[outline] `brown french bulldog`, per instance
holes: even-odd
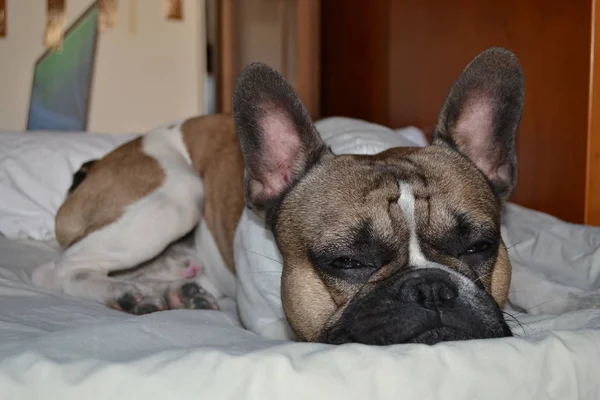
[[[376,155],[335,155],[323,142],[303,104],[284,78],[263,64],[253,64],[244,69],[235,86],[233,118],[222,115],[198,117],[158,129],[117,148],[102,159],[84,166],[56,218],[57,238],[65,250],[60,260],[37,268],[33,278],[35,284],[99,301],[138,314],[174,308],[198,308],[192,297],[200,289],[182,277],[166,283],[154,280],[134,280],[136,275],[118,274],[154,259],[196,227],[206,228],[200,256],[210,255],[201,266],[221,282],[234,278],[234,234],[245,203],[261,216],[272,231],[283,260],[281,298],[287,320],[299,340],[339,344],[349,342],[373,344],[418,343],[432,344],[443,341],[511,336],[502,314],[510,283],[511,267],[500,233],[501,208],[515,186],[516,174],[515,137],[522,113],[525,80],[517,58],[507,50],[492,47],[474,59],[455,82],[440,113],[432,144],[427,147],[394,148]],[[214,298],[233,293],[217,289]]]
[[[369,344],[422,343],[432,344],[442,341],[510,336],[511,332],[504,320],[502,312],[509,288],[511,267],[500,233],[501,207],[513,190],[516,178],[515,136],[521,119],[524,96],[524,78],[518,59],[506,49],[492,48],[482,53],[469,64],[454,84],[441,111],[431,147],[394,148],[374,156],[333,154],[320,137],[302,103],[281,76],[263,65],[251,65],[242,72],[234,93],[234,117],[245,160],[245,192],[248,205],[264,217],[274,236],[284,262],[281,291],[283,307],[290,326],[300,340],[336,343],[356,342]]]

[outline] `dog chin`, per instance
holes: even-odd
[[[475,328],[468,330],[443,325],[422,329],[416,332],[401,332],[401,330],[397,330],[393,338],[389,336],[384,332],[363,337],[360,335],[349,333],[346,329],[338,327],[327,331],[321,337],[319,341],[330,344],[336,344],[357,343],[373,345],[414,344],[434,345],[442,342],[457,341],[500,338],[513,336],[511,330],[505,322],[501,322],[495,329],[484,328],[480,329]]]
[[[499,335],[490,334],[489,332],[468,332],[458,329],[443,326],[436,328],[427,330],[414,336],[405,342],[408,343],[432,345],[442,342],[468,340],[477,339],[490,339],[500,337],[512,336],[510,330]]]

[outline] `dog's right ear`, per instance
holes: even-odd
[[[517,172],[516,147],[516,136],[523,110],[525,87],[523,71],[517,57],[508,50],[500,48],[490,48],[479,55],[465,68],[452,87],[440,114],[434,137],[433,144],[447,146],[459,152],[471,161],[486,177],[498,199],[502,202],[506,201],[514,189]]]
[[[237,80],[233,95],[233,114],[236,128],[245,162],[245,190],[247,204],[261,216],[272,206],[278,203],[282,195],[300,179],[325,155],[330,153],[318,133],[307,110],[289,83],[277,72],[262,63],[252,63],[244,69]]]

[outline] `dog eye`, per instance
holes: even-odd
[[[483,252],[488,249],[489,249],[491,245],[492,244],[486,241],[479,241],[481,242],[477,242],[470,247],[466,250],[466,254],[474,254]]]
[[[342,257],[334,260],[329,264],[332,268],[339,269],[354,269],[366,267],[364,264],[354,259],[353,259],[346,257]]]

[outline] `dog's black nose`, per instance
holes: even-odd
[[[428,309],[437,310],[439,307],[446,306],[454,301],[458,296],[458,290],[454,283],[444,276],[440,274],[432,274],[428,273],[423,275],[412,278],[404,282],[400,288],[400,297],[403,302],[416,304]]]

